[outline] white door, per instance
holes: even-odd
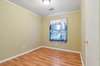
[[[100,30],[99,27],[100,26],[99,23],[99,0],[82,0],[82,15],[83,13],[82,18],[83,21],[81,22],[85,22],[84,25],[85,23],[84,28],[85,36],[84,34],[85,38],[84,40],[85,48],[85,53],[86,59],[85,57],[86,65],[87,66],[100,66],[99,63],[100,63],[99,58],[100,57],[99,54],[99,37],[100,39],[99,34],[100,34],[99,31]]]

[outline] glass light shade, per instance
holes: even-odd
[[[50,0],[42,0],[44,5],[49,5],[50,4]]]

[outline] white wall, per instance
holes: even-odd
[[[55,14],[57,15],[45,16],[43,18],[43,45],[51,47],[54,47],[63,49],[67,49],[76,51],[80,51],[81,49],[81,27],[80,14],[80,10],[74,10],[76,11],[72,10],[74,11],[66,12],[66,13],[62,15],[59,15]],[[66,18],[68,26],[68,41],[67,42],[63,42],[51,41],[49,39],[49,29],[50,21],[53,19],[57,20],[55,19],[61,19],[62,18]],[[64,17],[61,17],[62,16]]]
[[[82,26],[83,24],[82,29],[83,27],[82,32],[82,36],[83,34],[82,39],[83,39],[82,42],[82,46],[83,50],[82,48],[82,54],[85,61],[84,61],[86,65],[84,66],[100,66],[100,64],[99,60],[100,60],[99,50],[100,46],[99,48],[100,44],[99,46],[100,42],[98,41],[100,41],[99,37],[100,38],[99,34],[100,36],[100,31],[99,33],[100,28],[98,27],[100,26],[99,22],[100,24],[99,19],[99,0],[82,0]],[[88,44],[87,42],[88,40]]]
[[[20,53],[24,52],[28,50],[30,50],[41,45],[41,17],[19,6],[9,2],[6,0],[0,0],[0,60],[6,59],[6,58],[14,56]]]

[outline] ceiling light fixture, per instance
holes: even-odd
[[[52,0],[42,0],[43,4],[45,5],[49,5],[51,1]]]

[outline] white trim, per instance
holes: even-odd
[[[83,58],[81,54],[80,52],[80,54],[82,66],[86,66],[84,64]]]
[[[75,53],[79,53],[80,55],[82,66],[84,66],[84,64],[82,56],[80,52],[78,51],[71,50],[67,49],[56,48],[54,47],[42,46],[42,49],[44,47],[45,48],[54,49],[55,50],[62,51]]]
[[[22,8],[27,11],[31,13],[32,13],[33,16],[40,16],[40,15],[26,8],[19,5],[15,3],[10,1],[11,0],[6,0],[6,2],[12,5]]]
[[[18,54],[14,56],[8,58],[0,61],[0,63],[3,63],[7,61],[11,60],[15,58],[26,54],[36,50],[43,47],[40,47],[42,46],[35,48],[31,50],[21,53]]]
[[[47,15],[48,16],[65,16],[69,14],[75,13],[76,12],[80,12],[80,9],[76,9],[78,10],[68,11],[66,11],[54,13]]]
[[[45,48],[54,49],[55,50],[68,52],[79,53],[81,58],[82,66],[84,66],[84,64],[81,53],[78,51],[76,51],[65,49],[56,48],[52,47],[45,46],[42,46],[35,48],[31,50],[24,52],[14,56],[8,58],[1,61],[0,62],[1,63],[3,63],[7,61],[11,60],[15,58],[26,54],[36,50],[41,48]]]
[[[43,46],[41,47],[53,49],[61,51],[70,52],[77,53],[81,54],[80,53],[79,51],[75,51],[67,49],[56,48],[54,47]]]

